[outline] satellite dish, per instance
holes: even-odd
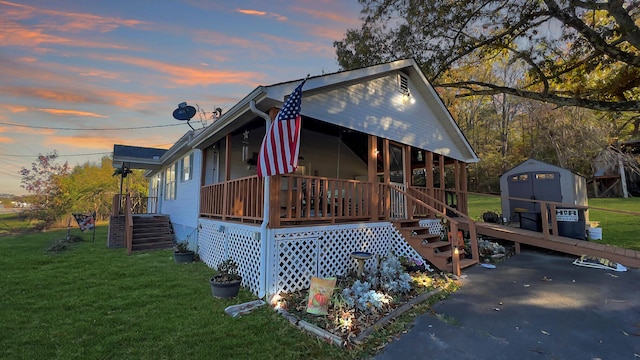
[[[178,105],[180,106],[175,110],[173,112],[173,117],[178,120],[185,121],[189,121],[196,113],[196,108],[186,104],[188,103],[184,102]]]

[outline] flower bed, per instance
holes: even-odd
[[[357,279],[355,273],[337,277],[336,286],[326,308],[326,315],[315,315],[307,312],[309,304],[309,289],[280,295],[280,299],[277,306],[285,311],[290,316],[295,316],[295,320],[290,319],[291,323],[302,322],[310,324],[332,335],[334,343],[340,342],[344,344],[360,343],[373,329],[381,327],[418,303],[426,300],[440,289],[445,287],[451,282],[446,276],[427,272],[406,272],[399,259],[393,256],[389,256],[381,261],[376,271],[366,273],[362,279]],[[312,330],[318,336],[316,329]]]

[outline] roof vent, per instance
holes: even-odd
[[[398,74],[398,91],[404,95],[409,95],[409,93],[408,78],[402,74]]]

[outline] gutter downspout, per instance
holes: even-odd
[[[267,262],[268,257],[267,252],[268,248],[267,241],[269,239],[267,226],[269,221],[270,214],[269,210],[270,196],[270,178],[268,175],[264,180],[263,218],[260,228],[261,250],[261,258],[260,269],[263,276],[263,287],[259,293],[259,297],[267,297],[267,281],[268,277],[267,270],[268,269]],[[254,100],[250,100],[250,108],[253,113],[265,119],[266,125],[265,129],[268,130],[271,125],[271,119],[269,115],[256,108]]]

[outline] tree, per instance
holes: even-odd
[[[43,228],[49,227],[59,215],[65,212],[65,206],[58,196],[60,192],[60,184],[63,177],[68,174],[70,168],[67,162],[63,164],[57,164],[58,153],[54,150],[52,153],[45,155],[40,154],[29,170],[23,167],[20,171],[21,179],[21,186],[26,190],[32,194],[30,202],[35,206],[31,215],[38,220],[40,220]]]
[[[117,178],[116,175],[119,175],[119,169],[115,169],[118,174],[114,174],[114,170],[112,166],[112,158],[109,156],[104,156],[98,164],[89,162],[77,166],[62,180],[60,197],[64,197],[63,201],[67,202],[69,211],[86,213],[95,210],[98,218],[103,218],[109,214],[111,208],[114,195],[119,193],[118,187],[122,188],[121,177]],[[144,178],[142,170],[133,170],[127,169],[128,188],[135,196],[146,196],[147,193],[148,181]]]
[[[640,7],[637,1],[625,2],[621,0],[596,1],[592,0],[490,0],[483,1],[418,0],[358,0],[363,6],[363,23],[361,29],[348,31],[344,39],[334,43],[339,63],[345,70],[400,58],[413,57],[420,63],[426,76],[433,85],[444,87],[454,87],[466,91],[459,96],[506,94],[564,106],[575,106],[604,111],[640,111],[640,29],[638,25]],[[462,77],[444,82],[444,74],[461,63],[472,59],[479,62],[487,61],[496,57],[508,58],[512,61],[519,60],[526,64],[527,82],[512,85],[492,83]]]

